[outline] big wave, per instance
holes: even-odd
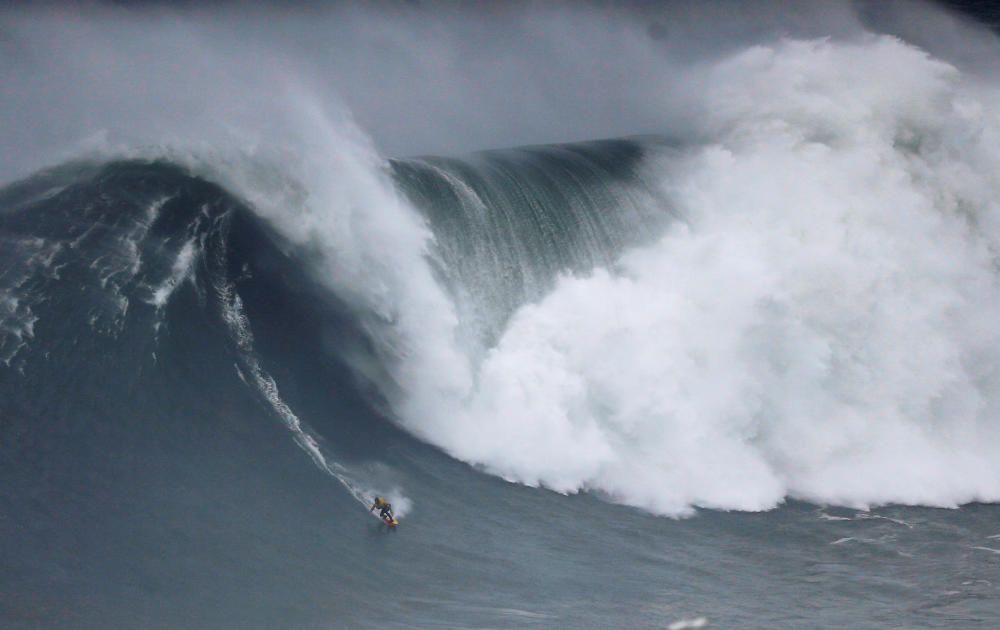
[[[694,86],[702,117],[683,142],[651,137],[484,153],[460,158],[385,159],[349,116],[334,115],[313,95],[293,87],[281,90],[280,151],[247,142],[237,150],[184,146],[106,150],[105,156],[166,159],[226,188],[272,226],[308,272],[352,311],[372,350],[338,356],[375,390],[383,410],[414,435],[508,480],[566,493],[588,491],[663,515],[684,515],[696,508],[767,510],[789,497],[848,505],[899,503],[945,506],[1000,499],[1000,441],[997,333],[1000,297],[996,271],[998,94],[994,87],[892,37],[865,36],[852,42],[788,40],[752,48],[706,66]],[[255,387],[317,465],[340,479],[360,501],[371,495],[367,482],[331,459],[288,403],[250,343],[252,329],[230,284],[215,288],[245,382]],[[15,367],[31,346],[37,319],[21,287],[31,273],[55,273],[45,242],[28,238],[17,245],[25,253],[1,301],[3,361]],[[170,242],[176,254],[143,296],[159,317],[193,277],[206,250],[197,230]],[[137,276],[134,243],[143,239],[164,200],[153,200],[112,257],[100,285],[113,291]],[[92,324],[114,334],[130,312],[127,300],[94,312]]]

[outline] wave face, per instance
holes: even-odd
[[[130,160],[101,163],[70,163],[5,188],[0,195],[0,231],[5,259],[0,298],[5,307],[0,320],[0,417],[0,461],[3,467],[5,528],[3,618],[12,626],[176,625],[311,625],[330,611],[304,583],[263,576],[252,567],[287,568],[309,549],[323,549],[343,531],[331,512],[362,518],[375,492],[391,498],[399,515],[406,516],[410,502],[399,490],[398,475],[366,460],[373,443],[390,450],[412,448],[412,442],[377,411],[378,397],[350,368],[376,353],[353,310],[305,270],[308,259],[232,194],[179,166],[162,161]],[[324,580],[342,580],[351,564],[320,570]],[[197,601],[209,591],[218,604],[207,608]],[[350,516],[340,523],[356,531],[363,524]],[[274,598],[300,602],[283,612]],[[370,615],[362,606],[350,614]],[[225,562],[214,554],[234,554]]]
[[[559,273],[585,273],[595,268],[612,266],[623,249],[647,239],[665,225],[671,216],[664,200],[656,198],[655,187],[644,179],[643,159],[646,151],[640,141],[618,140],[487,152],[460,159],[430,158],[393,161],[393,177],[415,207],[421,209],[434,228],[436,271],[457,305],[467,343],[478,343],[484,351],[495,344],[511,316],[521,305],[539,300],[552,290]]]

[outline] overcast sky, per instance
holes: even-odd
[[[284,102],[289,92],[308,93],[331,109],[331,116],[351,116],[386,156],[457,153],[486,148],[652,133],[684,136],[697,126],[699,73],[714,60],[751,45],[780,38],[856,38],[872,32],[889,32],[974,72],[997,73],[996,35],[927,5],[911,2],[820,2],[689,2],[632,6],[568,3],[454,5],[430,3],[386,4],[346,7],[233,4],[207,11],[196,4],[48,5],[40,9],[2,9],[0,17],[0,180],[7,181],[96,144],[129,145],[200,141],[211,142],[233,129],[281,129],[281,119],[296,115]]]

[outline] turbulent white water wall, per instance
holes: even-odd
[[[704,132],[713,141],[687,151],[684,170],[662,182],[685,218],[653,246],[627,252],[615,270],[564,278],[544,300],[522,307],[479,369],[475,388],[466,399],[430,401],[419,391],[411,422],[422,436],[509,479],[566,492],[594,489],[627,503],[665,514],[685,513],[693,506],[755,510],[773,507],[788,497],[855,505],[896,502],[945,506],[1000,498],[1000,289],[997,274],[1000,123],[996,90],[967,80],[956,69],[892,38],[874,37],[855,42],[791,41],[749,49],[714,67],[704,80]]]

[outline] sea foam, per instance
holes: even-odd
[[[996,273],[999,120],[997,90],[966,78],[956,69],[890,37],[872,37],[855,42],[793,41],[751,48],[715,66],[705,79],[703,134],[712,141],[688,150],[662,185],[683,218],[654,245],[626,252],[615,267],[563,278],[544,300],[520,308],[478,370],[474,388],[462,399],[435,398],[426,390],[412,393],[425,404],[406,408],[419,435],[510,480],[566,492],[594,489],[619,501],[664,514],[686,514],[695,506],[748,510],[770,509],[788,497],[858,506],[893,502],[945,506],[1000,498],[1000,337],[1000,287]]]

